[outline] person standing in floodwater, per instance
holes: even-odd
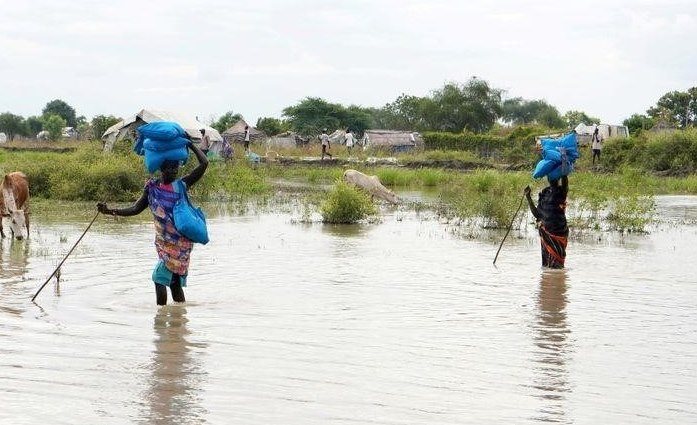
[[[152,274],[156,292],[156,301],[158,305],[167,305],[167,288],[169,286],[174,302],[184,302],[185,298],[183,289],[186,285],[191,250],[193,246],[193,242],[179,233],[176,228],[173,218],[173,211],[175,203],[183,196],[179,191],[180,185],[176,182],[180,167],[180,162],[167,160],[160,166],[161,178],[148,180],[141,196],[132,206],[121,209],[109,209],[105,203],[97,203],[97,210],[103,214],[118,216],[133,216],[139,214],[149,206],[153,214],[156,235],[154,240],[159,260]],[[195,154],[199,163],[197,167],[189,174],[181,178],[186,191],[203,176],[208,165],[208,160],[202,150],[189,141],[188,146]]]
[[[527,199],[530,210],[536,219],[541,241],[542,266],[557,269],[564,268],[569,231],[565,214],[567,196],[568,192],[568,177],[564,176],[559,180],[549,180],[549,186],[540,191],[537,208],[531,197],[531,190],[529,186],[524,189],[524,193]]]

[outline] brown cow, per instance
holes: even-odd
[[[20,172],[13,172],[6,175],[0,184],[0,207],[2,214],[0,218],[0,235],[4,238],[5,236],[2,224],[2,218],[7,217],[11,219],[10,228],[13,236],[20,240],[23,238],[23,228],[26,227],[28,238],[30,225],[28,210],[29,190],[27,176]]]

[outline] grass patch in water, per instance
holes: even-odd
[[[377,213],[377,210],[373,202],[367,194],[339,180],[334,188],[329,194],[321,206],[321,214],[325,223],[342,224],[351,224],[359,221]]]

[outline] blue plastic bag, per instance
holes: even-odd
[[[145,150],[145,166],[149,173],[154,173],[159,170],[162,164],[165,160],[182,161],[180,162],[185,163],[189,155],[187,147],[183,147],[165,151],[161,151]]]
[[[533,173],[533,177],[536,179],[544,177],[556,167],[560,164],[559,163],[551,160],[544,159],[539,161]]]
[[[163,141],[155,139],[146,138],[143,143],[144,150],[158,151],[160,152],[180,148],[188,146],[189,140],[183,137],[179,137],[174,139],[170,141]]]
[[[541,155],[543,159],[539,161],[533,173],[533,178],[541,178],[545,176],[552,180],[560,178],[561,176],[570,174],[573,170],[573,165],[579,156],[576,132],[572,132],[556,139],[542,139],[540,142],[542,149]]]
[[[186,133],[180,125],[174,122],[162,121],[154,122],[138,127],[139,137],[141,139],[150,139],[164,141],[170,141],[180,137],[185,137]]]
[[[193,242],[206,245],[209,241],[205,216],[201,209],[193,206],[190,202],[184,182],[180,179],[176,180],[178,190],[181,194],[180,198],[174,206],[173,213],[174,225],[178,232]]]

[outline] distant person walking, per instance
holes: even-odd
[[[324,160],[325,155],[327,155],[331,158],[333,158],[333,156],[329,153],[330,145],[330,141],[329,136],[327,133],[327,129],[325,128],[319,138],[321,142],[322,148],[321,160]]]
[[[248,125],[246,125],[244,131],[244,146],[245,152],[248,152],[249,150],[250,138],[250,129]]]
[[[355,138],[353,134],[350,129],[347,129],[346,133],[345,134],[345,142],[348,153],[351,154],[352,147],[354,146],[355,142]]]
[[[599,127],[598,129],[597,125],[592,135],[592,142],[591,146],[592,150],[592,165],[595,165],[596,157],[600,162],[600,157],[602,146],[603,141],[602,136],[599,132]]]
[[[537,208],[533,203],[529,185],[524,190],[530,210],[536,219],[541,241],[542,266],[557,269],[564,268],[569,231],[565,214],[566,203],[568,191],[568,177],[564,176],[559,180],[549,180],[549,186],[540,191]]]
[[[201,141],[200,148],[202,152],[206,155],[207,155],[210,149],[210,138],[206,133],[205,129],[200,129],[201,137]]]

